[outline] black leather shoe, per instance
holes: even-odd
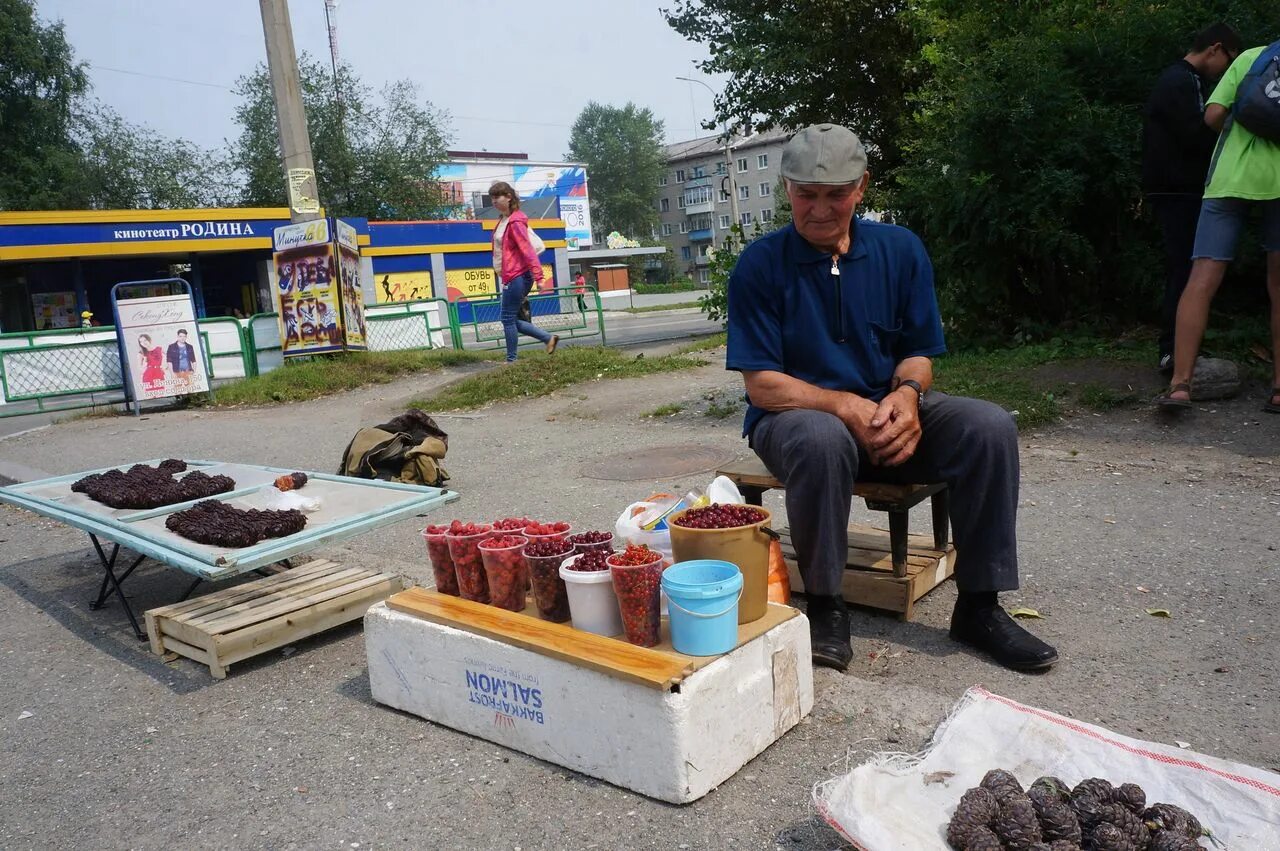
[[[850,640],[850,615],[842,599],[831,597],[811,597],[806,613],[810,623],[812,662],[816,666],[832,668],[844,672],[852,660],[852,650]]]
[[[952,639],[987,653],[1003,666],[1019,671],[1041,671],[1049,668],[1058,661],[1058,653],[1054,648],[1030,633],[1018,624],[999,606],[964,611],[958,607],[953,614],[950,629]]]

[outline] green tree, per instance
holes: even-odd
[[[904,131],[905,162],[888,188],[889,208],[922,237],[934,258],[943,309],[952,323],[1006,336],[1009,331],[1048,332],[1066,318],[1094,315],[1133,318],[1151,309],[1159,267],[1158,239],[1142,211],[1139,184],[1141,106],[1160,68],[1185,53],[1194,31],[1223,16],[1239,29],[1247,44],[1265,43],[1277,34],[1264,26],[1274,13],[1272,0],[1149,3],[1144,0],[1115,0],[1106,4],[1066,2],[1010,3],[1005,0],[925,0],[915,21],[925,43],[921,55],[928,64],[928,81],[912,99],[912,116]]]
[[[662,10],[670,26],[686,38],[708,46],[712,57],[699,65],[707,73],[728,75],[723,93],[716,98],[716,123],[725,119],[735,128],[762,129],[774,126],[796,128],[815,123],[834,122],[852,126],[869,146],[873,171],[882,175],[892,171],[898,163],[908,96],[921,79],[912,69],[919,46],[907,12],[911,4],[905,0],[741,0],[676,0],[673,8]]]
[[[655,199],[658,181],[666,167],[662,144],[664,128],[648,108],[640,108],[630,102],[620,108],[593,103],[588,103],[574,122],[570,137],[570,160],[586,163],[590,184],[590,207],[595,228],[606,233],[615,230],[624,235],[638,237],[650,234],[658,220]]]
[[[75,60],[61,23],[43,24],[36,16],[33,0],[0,0],[0,105],[0,209],[45,209],[85,205],[79,179],[80,151],[72,136],[76,108],[90,86],[84,65]]]
[[[339,65],[336,89],[331,70],[304,53],[299,59],[300,80],[320,198],[331,214],[379,219],[418,219],[435,217],[443,206],[443,196],[433,176],[445,158],[449,136],[447,115],[421,99],[414,83],[400,80],[385,87],[375,96],[347,65]],[[282,206],[287,202],[274,105],[267,68],[261,65],[237,83],[236,92],[241,100],[235,115],[242,132],[232,146],[231,159],[244,178],[241,202],[257,206]]]

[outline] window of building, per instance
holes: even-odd
[[[681,247],[681,256],[683,260],[687,261],[692,259],[692,255],[690,246],[686,245]]]
[[[685,180],[685,171],[682,169],[676,169],[676,181],[679,183],[683,183]]]
[[[740,173],[748,171],[748,162],[747,158],[737,158],[737,171]]]
[[[730,199],[730,195],[727,189],[721,188],[719,191],[719,203],[727,203]]]
[[[671,223],[663,223],[661,227],[663,236],[672,236],[672,227]]]
[[[682,194],[678,198],[678,208],[682,210],[686,207],[685,201],[685,197],[684,193],[680,193]]]
[[[719,218],[719,225],[720,229],[728,229],[730,226],[730,216],[726,215],[720,215]]]
[[[739,200],[749,200],[750,196],[750,189],[748,185],[742,185],[738,187],[738,194]]]
[[[761,182],[759,185],[759,189],[758,194],[762,197],[771,195],[772,189],[772,184],[768,182]]]
[[[684,234],[689,231],[689,226],[687,221],[679,221],[679,233]]]
[[[669,212],[670,204],[668,198],[661,198],[660,201],[660,212],[664,213]]]
[[[664,173],[659,180],[659,186],[668,186],[668,176]]]
[[[690,179],[696,179],[705,177],[705,167],[700,165],[693,168],[690,175]]]
[[[757,155],[757,168],[761,170],[768,168],[768,153]]]
[[[745,227],[753,222],[753,214],[750,212],[742,212],[740,215],[740,224]]]
[[[773,209],[767,208],[762,210],[760,214],[760,218],[761,222],[768,222],[772,221],[773,217]]]
[[[725,162],[722,161],[717,163],[716,168],[716,174],[721,175],[725,174],[727,170]]]
[[[710,279],[710,271],[704,268],[699,271],[699,282],[705,284],[709,283]]]

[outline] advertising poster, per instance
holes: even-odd
[[[77,327],[80,323],[78,315],[76,293],[72,291],[63,292],[34,293],[30,296],[36,330],[46,330]]]
[[[559,215],[566,223],[566,242],[572,250],[589,248],[592,243],[588,177],[584,167],[578,164],[522,162],[522,163],[450,161],[440,165],[436,176],[449,209],[445,218],[459,220],[475,219],[478,200],[495,181],[509,182],[524,200],[554,198],[558,201]]]
[[[376,297],[379,304],[401,302],[433,298],[432,276],[429,270],[419,271],[380,273],[375,275],[375,287]]]
[[[340,284],[327,220],[320,219],[278,227],[274,230],[273,259],[276,277],[276,305],[283,353],[285,357],[343,350]]]
[[[196,325],[194,304],[189,294],[116,300],[122,357],[133,399],[140,401],[209,391],[209,383],[201,341]]]
[[[492,268],[446,270],[447,299],[451,301],[497,298],[498,292],[495,273]],[[555,285],[553,269],[550,265],[543,264],[543,281],[540,287],[536,286],[532,294],[553,289]]]
[[[362,350],[367,349],[367,332],[361,276],[361,266],[356,229],[341,220],[335,220],[336,240],[336,255],[338,259],[339,271],[341,314],[340,323],[344,331],[344,342],[347,349]]]

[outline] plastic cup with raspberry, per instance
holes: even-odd
[[[526,605],[526,591],[528,587],[528,568],[523,551],[529,541],[524,536],[507,534],[494,536],[480,542],[479,548],[487,581],[491,605],[512,611],[523,611]]]
[[[566,584],[559,574],[560,565],[575,553],[573,546],[562,540],[545,540],[539,541],[531,539],[524,552],[531,576],[532,588],[536,605],[542,617],[553,622],[564,622],[571,619]]]
[[[557,521],[544,523],[534,522],[529,523],[521,533],[533,543],[545,541],[564,541],[573,528],[568,522]]]
[[[611,551],[613,543],[613,533],[606,531],[588,531],[579,534],[569,535],[566,539],[575,549],[579,553],[586,553],[592,551]]]
[[[490,598],[486,575],[479,547],[480,543],[494,534],[490,524],[463,523],[455,519],[447,529],[445,533],[450,555],[454,565],[460,597],[465,599],[482,603],[488,603]]]
[[[449,527],[440,525],[429,525],[420,532],[426,544],[434,576],[436,590],[441,593],[453,596],[460,596],[455,567],[450,553],[446,533]]]
[[[664,556],[642,545],[629,545],[624,552],[611,555],[607,559],[620,608],[625,636],[628,642],[643,647],[654,647],[660,640],[660,604],[661,578],[664,566]]]
[[[496,520],[491,524],[496,532],[508,532],[523,535],[525,527],[538,522],[527,517],[509,517]]]

